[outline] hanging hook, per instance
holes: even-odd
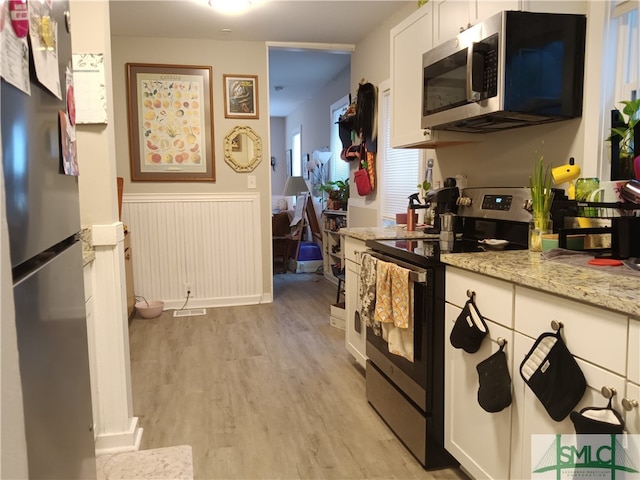
[[[603,386],[601,389],[601,393],[605,398],[610,399],[617,394],[616,388],[612,387]]]
[[[551,323],[551,328],[555,331],[557,331],[563,328],[563,323],[555,320],[552,320]]]
[[[467,297],[473,299],[475,296],[476,292],[468,289],[466,292]]]

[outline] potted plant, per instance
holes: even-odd
[[[543,157],[541,154],[534,163],[533,174],[529,179],[530,183],[532,206],[532,213],[533,217],[530,224],[529,235],[529,249],[532,251],[542,251],[542,235],[552,233],[552,223],[550,214],[553,197],[553,191],[551,187],[551,176],[550,167],[543,164]]]
[[[620,173],[621,179],[633,178],[634,139],[634,131],[636,126],[640,120],[640,98],[635,100],[618,102],[624,105],[622,112],[618,109],[620,119],[624,122],[622,125],[612,126],[610,135],[606,140],[611,142],[615,139],[618,139],[620,168]]]
[[[327,209],[334,210],[346,210],[349,196],[349,178],[342,180],[328,181],[320,186],[319,190],[327,193],[328,197],[327,204]]]

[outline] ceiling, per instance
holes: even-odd
[[[398,10],[413,2],[401,1],[364,1],[260,0],[249,13],[239,16],[225,16],[214,11],[205,0],[110,0],[111,35],[126,36],[189,38],[240,41],[257,41],[354,45],[364,38],[368,32]],[[286,116],[325,85],[350,64],[350,56],[343,51],[286,49],[270,49],[269,61],[270,109],[272,116]],[[275,85],[285,87],[281,92],[274,92]]]

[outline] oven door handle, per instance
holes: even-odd
[[[409,276],[411,280],[415,283],[427,284],[427,270],[417,267],[409,263],[385,255],[368,249],[365,253],[366,253],[377,259],[390,263],[393,263],[406,269],[410,270]]]

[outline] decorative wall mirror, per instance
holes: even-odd
[[[255,133],[251,127],[245,126],[236,126],[225,136],[224,153],[225,161],[229,166],[237,172],[248,172],[253,171],[262,159],[262,142],[260,137]]]

